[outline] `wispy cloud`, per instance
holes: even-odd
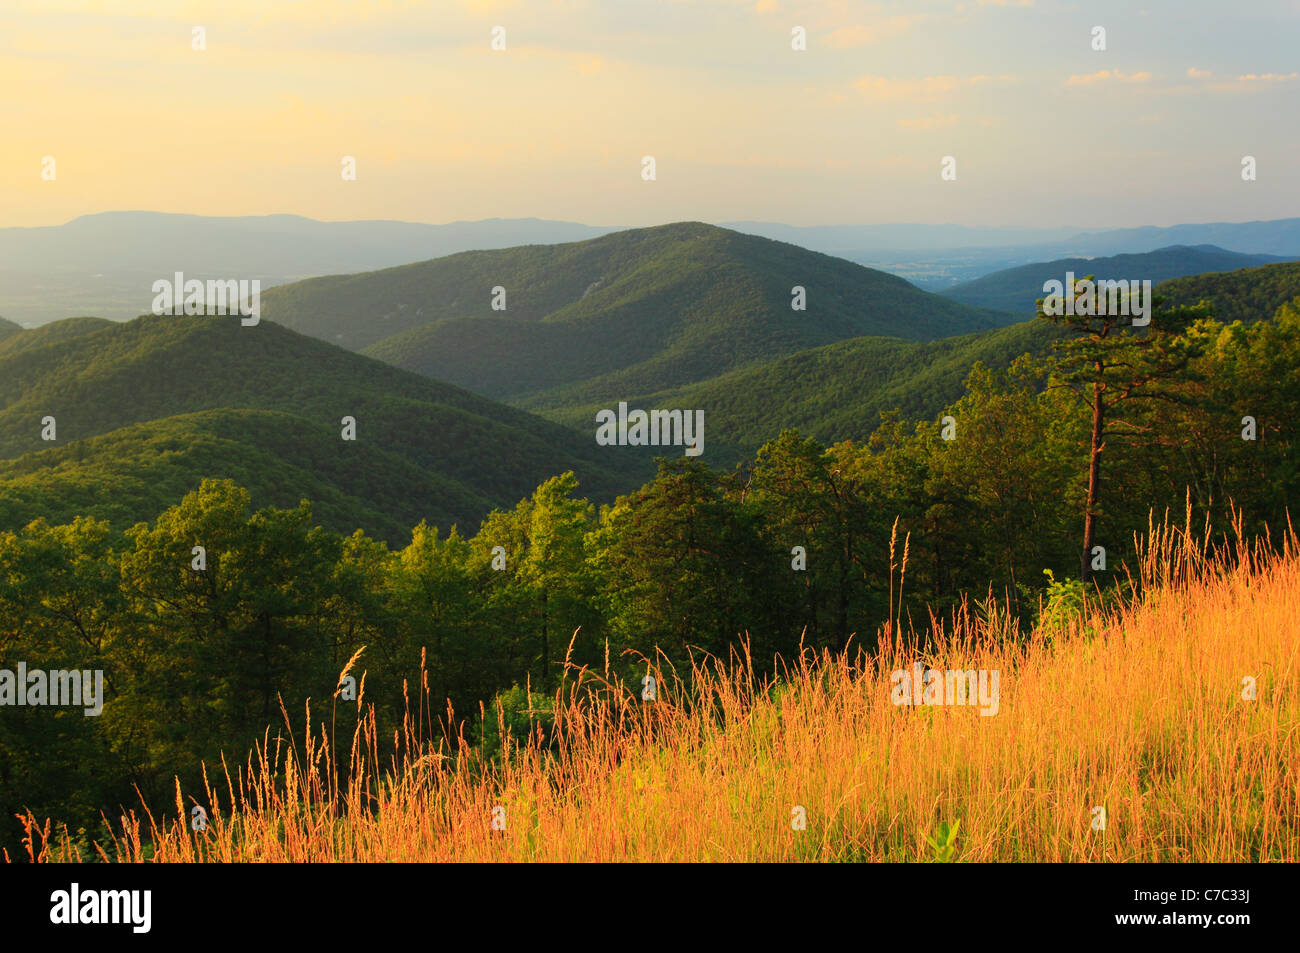
[[[1241,75],[1237,77],[1238,81],[1243,82],[1279,82],[1293,80],[1300,78],[1300,73],[1294,72],[1287,74],[1277,74],[1273,73],[1257,74],[1252,73]]]
[[[1208,84],[1207,88],[1215,91],[1233,93],[1263,93],[1300,79],[1300,73],[1270,73],[1252,73],[1243,74]]]
[[[928,14],[907,14],[884,18],[877,23],[865,26],[858,25],[836,29],[827,35],[823,42],[828,47],[836,49],[853,48],[878,43],[902,35],[928,19]]]
[[[966,77],[939,75],[916,79],[900,79],[876,76],[864,76],[855,83],[855,87],[862,95],[874,101],[902,101],[927,102],[968,89],[996,82],[1012,82],[1016,78],[1010,75],[992,76],[981,74]]]
[[[1108,82],[1135,83],[1144,83],[1152,80],[1152,73],[1145,71],[1129,74],[1125,74],[1118,70],[1105,69],[1089,74],[1075,74],[1070,76],[1066,82],[1066,86],[1082,86]]]

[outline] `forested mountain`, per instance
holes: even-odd
[[[1023,354],[1044,355],[1061,333],[1042,321],[1030,321],[1000,329],[925,342],[883,337],[860,337],[798,352],[757,366],[733,371],[700,384],[628,397],[630,407],[705,407],[709,434],[708,459],[742,459],[789,427],[825,443],[863,438],[879,425],[882,413],[895,410],[912,419],[929,419],[961,395],[965,379],[976,362],[1002,370]],[[600,405],[592,404],[548,412],[548,417],[575,427],[590,427]]]
[[[97,318],[73,318],[28,330],[0,323],[0,526],[15,527],[39,516],[62,520],[90,514],[124,526],[155,513],[208,477],[230,477],[251,490],[255,503],[288,506],[310,497],[324,526],[341,532],[358,527],[389,541],[401,541],[415,522],[473,525],[492,507],[509,504],[546,476],[573,468],[590,498],[601,499],[639,484],[649,473],[651,450],[598,448],[593,439],[595,411],[625,399],[631,406],[704,409],[708,460],[719,466],[742,460],[789,426],[825,442],[862,439],[877,427],[882,413],[895,410],[912,419],[931,419],[960,396],[964,379],[975,362],[1003,369],[1024,352],[1042,356],[1060,332],[1040,321],[931,341],[865,335],[788,353],[674,387],[637,389],[635,373],[614,376],[608,392],[591,383],[519,397],[516,410],[264,322],[246,329],[233,318],[145,317],[123,325]],[[1159,286],[1172,305],[1205,300],[1221,320],[1259,321],[1300,293],[1300,263],[1280,263],[1253,269],[1176,279]],[[357,418],[358,442],[340,440],[342,417]],[[42,420],[55,417],[56,440],[42,441]],[[560,299],[556,284],[538,283]],[[551,424],[522,411],[543,413]]]
[[[1247,323],[1262,320],[1274,314],[1279,307],[1300,295],[1300,262],[1284,262],[1256,268],[1241,269],[1227,273],[1195,275],[1173,279],[1161,285],[1160,293],[1166,297],[1170,305],[1190,305],[1205,300],[1215,318],[1226,323],[1240,320]]]
[[[254,491],[254,500],[289,505],[306,495],[321,501],[327,526],[349,530],[360,526],[387,538],[408,533],[413,521],[476,523],[492,506],[511,504],[547,476],[573,468],[589,492],[604,497],[638,484],[649,470],[644,456],[604,451],[592,439],[525,413],[266,323],[244,328],[238,318],[147,316],[123,325],[81,318],[20,332],[0,342],[0,460],[0,516],[9,528],[41,515],[95,514],[130,523],[196,486],[200,477],[236,476]],[[356,441],[342,440],[343,417],[356,418]],[[52,416],[55,441],[41,439]]]
[[[701,368],[706,377],[677,386],[656,387],[646,365],[536,392],[508,394],[511,403],[588,434],[593,430],[596,411],[626,399],[630,407],[702,408],[706,412],[709,459],[717,463],[743,459],[788,426],[825,441],[859,439],[878,425],[881,413],[895,409],[912,418],[929,418],[961,395],[963,381],[976,360],[992,368],[1006,368],[1024,352],[1042,356],[1061,332],[1040,321],[1028,321],[993,330],[929,340],[873,335],[854,337],[746,363],[725,372]],[[1173,305],[1190,305],[1205,297],[1216,303],[1224,320],[1262,320],[1300,293],[1300,263],[1287,262],[1162,282],[1158,287]],[[438,372],[460,363],[464,379],[474,376],[453,355],[462,352],[445,338],[452,326],[469,336],[491,326],[501,329],[500,350],[516,354],[501,366],[532,363],[539,349],[518,344],[518,333],[546,335],[547,309],[564,298],[556,276],[539,280],[541,302],[531,313],[542,318],[509,330],[505,319],[473,318],[419,327],[368,347],[365,353],[388,360],[410,360],[420,342],[440,341],[448,348]],[[1060,276],[1070,269],[1080,278],[1107,262],[1115,275],[1158,274],[1194,264],[1225,266],[1252,257],[1206,248],[1173,248],[1147,254],[1091,260],[1069,259],[1002,273],[1024,283],[1026,274],[1040,267]],[[500,374],[501,386],[510,387],[509,374],[487,366],[484,375]],[[482,341],[468,340],[463,347],[475,353]],[[512,251],[547,252],[577,246]],[[323,281],[371,279],[365,275]],[[627,233],[584,245],[624,238]],[[467,290],[457,287],[451,300]]]
[[[1176,277],[1254,267],[1280,261],[1276,256],[1242,254],[1207,245],[1195,246],[1173,246],[1136,254],[1123,254],[1101,258],[1064,258],[1002,270],[942,291],[943,296],[974,306],[1002,310],[1023,319],[1034,314],[1036,300],[1043,297],[1043,283],[1052,279],[1063,281],[1067,272],[1073,272],[1078,279],[1090,274],[1099,279],[1148,280],[1157,283]]]
[[[86,514],[124,528],[163,510],[214,474],[245,486],[259,505],[291,506],[310,498],[317,521],[341,534],[359,528],[394,545],[409,537],[411,527],[423,519],[440,526],[472,526],[505,497],[485,493],[464,482],[421,466],[397,450],[342,443],[339,428],[278,411],[220,409],[180,415],[127,426],[63,446],[0,461],[0,528],[14,529],[40,517],[63,523]]]
[[[801,248],[696,222],[626,231],[582,242],[469,253],[367,274],[322,278],[273,289],[262,298],[265,318],[490,397],[552,407],[619,400],[622,395],[696,383],[725,372],[804,349],[868,334],[926,340],[988,328],[1000,322],[987,313],[925,293],[899,278]],[[807,310],[792,310],[792,288],[805,289]],[[503,289],[505,310],[493,310],[494,288]]]
[[[0,327],[0,357],[7,356],[113,326],[115,323],[99,317],[80,317],[66,319],[28,330],[13,328],[23,333],[6,335]]]
[[[625,397],[631,407],[703,407],[707,413],[710,461],[740,460],[788,426],[824,442],[859,439],[879,425],[881,412],[897,410],[910,419],[931,419],[962,394],[965,378],[977,361],[992,369],[1005,369],[1024,353],[1043,358],[1064,332],[1040,320],[1030,320],[998,329],[931,341],[912,341],[887,337],[862,337],[813,348],[719,375],[701,383],[655,391],[634,391]],[[1158,284],[1157,291],[1169,307],[1190,306],[1206,299],[1211,315],[1227,324],[1237,320],[1249,323],[1268,319],[1284,304],[1300,296],[1300,263],[1286,262],[1253,268],[1174,279]],[[576,428],[591,428],[599,402],[557,406],[553,392],[514,403]]]

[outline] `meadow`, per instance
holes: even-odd
[[[415,686],[402,729],[381,737],[363,691],[354,703],[363,716],[351,738],[295,733],[294,722],[319,723],[311,712],[284,716],[284,726],[240,764],[207,765],[205,790],[177,791],[175,805],[142,806],[113,818],[89,851],[51,821],[25,818],[27,859],[39,861],[280,862],[670,861],[1267,862],[1300,860],[1300,551],[1292,528],[1272,542],[1198,532],[1189,521],[1152,526],[1140,540],[1128,584],[1101,597],[1079,587],[1054,589],[1030,632],[991,602],[964,605],[925,626],[932,638],[919,646],[914,623],[896,618],[880,631],[879,652],[810,650],[787,662],[755,659],[741,649],[727,659],[698,658],[686,672],[644,661],[660,682],[655,702],[604,670],[569,664],[554,697],[521,713],[498,709],[496,742],[427,743],[436,720],[458,721]],[[999,713],[983,718],[975,707],[905,707],[891,703],[890,677],[920,657],[935,668],[999,670]],[[197,832],[190,816],[195,804],[204,805],[208,824]],[[364,672],[364,652],[359,652],[339,678]],[[903,588],[906,556],[891,559]]]

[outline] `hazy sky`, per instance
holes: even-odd
[[[764,220],[803,224],[903,222],[1100,227],[1300,216],[1300,0],[1134,2],[1001,0],[874,2],[767,0],[352,0],[0,0],[0,226],[57,224],[90,211],[143,209],[216,215],[296,213],[322,219],[392,218],[425,222],[532,216],[600,224],[645,225],[678,220]],[[955,156],[957,181],[940,180],[942,157]],[[1241,180],[1245,155],[1257,160],[1257,182]],[[344,155],[356,157],[357,181],[340,176]],[[657,181],[641,179],[645,154],[656,159]],[[506,51],[491,50],[493,27],[505,27]],[[806,29],[807,51],[791,50],[795,26]],[[1094,26],[1105,27],[1106,51],[1092,50]],[[205,29],[206,51],[193,50],[193,28]],[[40,177],[46,155],[55,158],[55,180]]]

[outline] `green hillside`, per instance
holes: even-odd
[[[1253,268],[1240,269],[1229,273],[1196,275],[1174,279],[1162,284],[1159,290],[1167,299],[1170,305],[1191,305],[1203,300],[1209,302],[1214,317],[1226,323],[1240,320],[1244,323],[1251,323],[1272,317],[1281,305],[1300,296],[1300,262],[1284,262]]]
[[[926,342],[884,337],[861,337],[798,352],[758,365],[735,370],[697,384],[656,390],[627,390],[619,398],[633,407],[699,408],[705,410],[707,458],[740,461],[787,426],[825,442],[862,438],[875,428],[883,411],[898,410],[911,419],[931,417],[960,397],[967,374],[977,361],[1001,369],[1023,354],[1043,355],[1063,332],[1048,323],[1033,319],[1003,328]],[[1157,286],[1170,307],[1208,300],[1219,320],[1252,322],[1272,316],[1281,305],[1300,296],[1300,262],[1282,262],[1254,268],[1171,279]],[[612,403],[589,399],[566,404],[556,399],[558,391],[515,402],[521,408],[535,411],[574,428],[593,428],[595,411]]]
[[[14,334],[23,331],[21,326],[0,316],[0,342]]]
[[[1034,320],[1001,329],[925,343],[877,336],[851,339],[785,356],[762,366],[735,371],[697,385],[628,397],[629,407],[675,407],[705,410],[707,458],[742,459],[788,427],[824,442],[865,439],[879,424],[882,411],[898,410],[910,418],[929,418],[961,396],[965,379],[975,362],[1003,369],[1023,353],[1044,354],[1061,331],[1046,323]],[[551,418],[574,427],[594,427],[594,415],[601,405],[591,404],[550,413]]]
[[[70,512],[99,512],[127,521],[156,512],[158,502],[197,485],[199,478],[227,474],[279,501],[316,498],[335,511],[335,525],[384,532],[424,519],[475,523],[492,506],[511,506],[546,477],[572,469],[589,492],[606,498],[640,484],[649,468],[645,458],[597,447],[593,439],[526,413],[263,322],[256,328],[243,328],[236,317],[149,317],[92,329],[79,319],[80,334],[60,333],[55,325],[37,331],[54,340],[0,354],[0,460],[6,459],[0,496],[9,502],[12,522],[38,515],[43,485]],[[341,440],[342,417],[357,419],[357,441]],[[57,441],[41,440],[44,417],[56,418]]]
[[[0,326],[0,357],[17,353],[113,326],[115,323],[99,317],[78,317],[58,321],[29,330],[18,329],[21,333],[6,335],[4,329]]]
[[[989,328],[998,323],[990,314],[924,292],[897,277],[798,247],[699,223],[630,230],[576,243],[473,252],[368,274],[320,278],[271,289],[263,296],[263,315],[268,319],[436,379],[448,381],[493,398],[559,407],[700,382],[732,370],[812,347],[870,334],[924,341]],[[794,286],[806,288],[807,311],[791,310]],[[492,288],[505,288],[507,310],[492,311]]]
[[[53,522],[68,522],[82,514],[127,526],[173,504],[206,478],[232,479],[248,489],[259,504],[291,507],[304,497],[312,500],[314,517],[329,529],[346,534],[358,527],[396,544],[406,541],[411,527],[423,519],[440,526],[474,526],[493,502],[452,479],[425,470],[396,453],[340,441],[338,431],[285,413],[250,410],[214,410],[129,426],[71,444],[0,462],[0,527],[13,528],[42,516]]]
[[[318,520],[343,533],[359,527],[396,542],[420,519],[473,526],[493,506],[511,506],[547,477],[572,468],[592,499],[607,499],[647,479],[654,449],[597,447],[593,439],[595,410],[626,400],[631,407],[701,409],[706,413],[706,458],[716,464],[740,460],[790,426],[826,442],[866,437],[886,410],[928,418],[959,397],[962,383],[974,362],[1003,368],[1022,353],[1044,353],[1056,330],[1039,321],[929,341],[893,336],[859,335],[739,362],[731,360],[750,340],[721,344],[703,301],[722,307],[745,287],[754,293],[753,327],[761,328],[788,274],[766,291],[760,278],[784,267],[779,260],[761,262],[747,237],[709,227],[679,226],[637,232],[655,249],[639,272],[654,294],[638,299],[629,278],[617,279],[629,303],[578,319],[583,302],[546,312],[561,297],[559,277],[537,264],[536,287],[553,296],[532,308],[512,297],[534,320],[482,316],[452,319],[387,339],[368,349],[377,353],[413,337],[427,341],[454,331],[467,336],[459,353],[478,353],[492,328],[512,367],[535,364],[555,329],[593,328],[587,342],[600,341],[607,321],[629,327],[635,313],[649,326],[669,312],[647,304],[669,285],[697,321],[698,338],[628,337],[621,369],[551,388],[512,394],[513,408],[264,321],[245,329],[236,318],[147,316],[121,325],[96,318],[69,319],[29,331],[0,323],[0,529],[43,516],[59,519],[90,513],[123,525],[147,517],[209,477],[228,477],[253,490],[255,502],[289,506],[304,496],[316,500]],[[1300,294],[1300,262],[1162,282],[1160,292],[1176,304],[1208,299],[1221,319],[1255,321]],[[677,254],[689,246],[699,259],[736,243],[746,248],[752,274],[720,265],[715,280],[736,280],[732,293],[721,292]],[[810,298],[829,281],[846,263],[811,255]],[[684,340],[724,349],[715,367],[692,363]],[[798,326],[785,317],[788,344],[826,332],[827,321]],[[855,321],[844,297],[833,299],[837,335]],[[343,416],[356,417],[359,440],[345,443],[339,433]],[[482,255],[541,256],[554,248],[522,248]],[[789,246],[757,239],[759,252],[784,255]],[[57,441],[40,439],[46,416],[57,422]],[[661,282],[667,262],[675,262],[683,282]],[[936,300],[902,283],[902,300]],[[573,252],[619,236],[564,247]],[[405,275],[441,262],[392,270]],[[671,341],[656,357],[641,351]]]
[[[1227,251],[1213,246],[1173,246],[1139,254],[1124,254],[1101,258],[1069,258],[1037,263],[999,271],[942,291],[944,296],[970,305],[1009,312],[1017,321],[1033,315],[1037,299],[1043,298],[1043,283],[1052,279],[1063,280],[1066,272],[1072,272],[1079,278],[1091,273],[1099,279],[1150,280],[1155,283],[1183,276],[1260,266],[1277,260],[1271,256],[1250,255]]]

